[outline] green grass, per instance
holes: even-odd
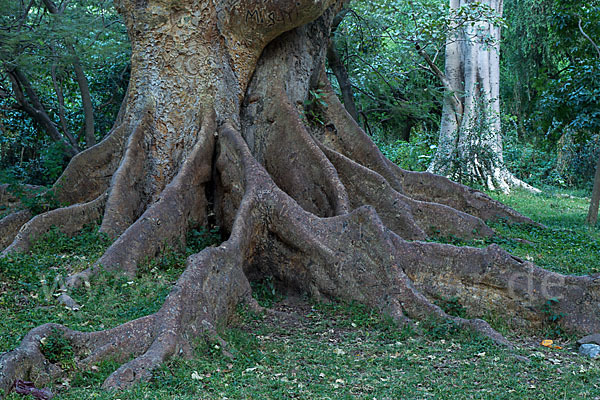
[[[492,197],[514,208],[535,221],[545,224],[546,228],[520,224],[510,225],[503,221],[489,222],[498,235],[490,239],[466,241],[455,237],[445,238],[434,238],[433,240],[455,244],[481,247],[494,243],[499,245],[514,255],[532,262],[547,269],[566,274],[589,274],[600,273],[600,228],[586,225],[585,219],[589,205],[589,198],[573,196],[563,192],[535,194],[520,190],[515,190],[510,195],[494,192],[488,193]]]
[[[511,339],[519,345],[518,355],[529,357],[530,362],[517,361],[515,355],[475,334],[455,329],[452,325],[427,320],[409,329],[398,329],[392,322],[359,304],[315,303],[305,297],[287,298],[277,292],[273,280],[266,279],[253,285],[261,304],[297,314],[296,318],[279,318],[268,315],[257,315],[242,308],[222,334],[236,357],[234,361],[223,356],[215,344],[200,340],[196,342],[197,357],[191,360],[171,359],[156,372],[152,380],[127,391],[116,393],[101,391],[100,384],[119,364],[108,359],[89,371],[78,371],[72,368],[68,378],[55,384],[56,399],[293,399],[573,399],[577,398],[600,399],[600,362],[578,357],[569,339],[561,339],[562,351],[539,346],[540,337],[520,337],[512,333]],[[143,267],[138,277],[130,279],[105,275],[95,279],[90,287],[77,290],[72,296],[84,307],[75,313],[57,305],[52,284],[57,278],[88,267],[111,242],[90,227],[71,239],[54,230],[37,243],[30,254],[8,257],[0,261],[0,352],[14,348],[29,329],[44,322],[62,323],[74,329],[93,330],[108,328],[157,310],[184,267],[185,255],[167,250],[156,260]],[[516,192],[509,196],[492,195],[548,226],[544,229],[495,223],[494,227],[502,236],[492,240],[514,253],[553,270],[572,273],[600,272],[599,230],[583,225],[588,203],[583,199]],[[68,365],[71,349],[59,340],[52,339],[44,346],[63,365]],[[194,232],[187,252],[194,251],[217,240],[217,232]],[[445,299],[442,306],[460,315],[464,310],[452,299]],[[487,245],[484,241],[466,243],[455,240],[458,244]],[[10,400],[23,398],[12,393]]]
[[[499,239],[499,244],[516,255],[531,261],[547,269],[568,274],[591,274],[600,272],[600,228],[586,226],[585,219],[589,205],[589,198],[572,196],[563,192],[546,193],[535,195],[521,190],[510,195],[492,194],[498,200],[514,208],[533,219],[547,226],[547,229],[525,226],[518,226],[510,227],[505,224],[498,223],[493,226],[497,233],[507,239],[502,243]],[[516,238],[524,239],[528,242],[513,240]]]

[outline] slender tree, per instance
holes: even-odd
[[[600,157],[597,162],[595,175],[594,176],[592,196],[591,199],[587,217],[587,223],[593,226],[596,225],[598,216],[598,210],[600,202]],[[582,19],[583,18],[579,17],[578,22],[578,27],[581,33],[590,44],[592,45],[596,52],[599,60],[600,60],[600,47],[596,43],[584,30],[582,24]]]
[[[107,5],[103,2],[73,2],[65,1],[57,3],[51,0],[31,0],[26,2],[10,0],[2,3],[0,22],[0,85],[6,85],[7,96],[2,105],[21,110],[55,142],[60,143],[70,158],[82,149],[96,144],[96,126],[94,104],[88,78],[85,69],[97,71],[100,67],[96,60],[116,54],[109,43],[103,46],[104,42],[117,44],[126,38],[115,12],[106,12]],[[81,125],[73,115],[73,110],[79,107],[83,116]],[[105,94],[96,93],[96,99],[104,98]],[[100,54],[91,54],[100,50],[105,50]]]
[[[560,298],[555,311],[566,315],[559,322],[567,330],[581,332],[600,331],[600,288],[591,276],[560,276],[512,256],[494,245],[484,248],[458,247],[421,240],[438,233],[469,238],[494,235],[482,220],[499,217],[518,222],[534,222],[477,191],[432,174],[407,172],[387,161],[342,106],[327,81],[324,66],[331,22],[343,3],[335,0],[233,0],[213,1],[119,0],[116,4],[126,23],[132,45],[132,74],[128,94],[115,127],[105,140],[75,157],[53,189],[57,198],[72,205],[36,216],[23,225],[14,222],[16,213],[0,221],[0,237],[15,237],[3,254],[26,251],[34,238],[55,225],[70,233],[102,217],[101,230],[116,239],[93,267],[70,277],[66,289],[87,282],[92,285],[98,272],[135,275],[141,262],[158,254],[164,245],[182,242],[191,223],[218,223],[226,241],[189,257],[184,271],[158,312],[105,331],[79,332],[57,324],[41,325],[26,335],[18,348],[0,356],[0,389],[8,390],[16,379],[35,379],[39,384],[62,374],[60,367],[49,362],[40,350],[40,339],[57,332],[73,346],[77,366],[85,369],[108,357],[124,363],[104,381],[105,388],[125,388],[150,377],[156,366],[173,355],[192,355],[192,341],[202,334],[221,342],[215,327],[229,318],[240,302],[261,310],[252,298],[248,276],[269,276],[314,296],[362,302],[404,324],[411,320],[431,317],[450,320],[457,326],[475,330],[504,345],[511,345],[484,321],[450,316],[432,302],[436,297],[453,295],[474,315],[497,313],[524,327],[538,327],[544,319],[538,308],[550,298]],[[73,308],[75,299],[66,292],[60,300]],[[311,105],[310,92],[318,92],[320,97]]]

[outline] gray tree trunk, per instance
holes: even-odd
[[[446,95],[443,102],[443,109],[438,147],[435,157],[428,171],[465,181],[482,183],[492,190],[498,188],[506,192],[512,187],[519,186],[533,191],[537,190],[517,178],[507,170],[503,159],[500,117],[499,88],[499,52],[500,28],[484,20],[474,25],[467,24],[452,30],[447,40],[445,59],[445,72],[441,78],[446,90]],[[501,16],[503,7],[503,0],[485,0],[484,2]],[[473,0],[450,0],[451,9],[455,9],[473,2]],[[492,45],[487,41],[487,37],[492,38]]]

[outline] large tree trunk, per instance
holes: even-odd
[[[158,312],[103,332],[78,332],[59,325],[43,325],[29,332],[18,348],[0,356],[0,389],[8,389],[16,379],[35,379],[39,385],[63,373],[43,357],[38,341],[57,329],[74,346],[77,366],[85,369],[105,358],[117,358],[125,363],[104,382],[106,388],[124,388],[148,377],[161,362],[176,354],[192,356],[192,341],[201,334],[220,341],[214,326],[227,320],[240,302],[258,308],[252,297],[248,277],[272,276],[287,285],[319,297],[358,301],[391,316],[400,324],[430,316],[449,320],[506,344],[506,340],[482,320],[451,317],[433,303],[435,298],[455,296],[476,316],[491,312],[509,316],[518,325],[534,328],[543,323],[543,314],[534,311],[551,297],[561,298],[556,311],[566,315],[560,322],[566,330],[588,333],[600,330],[598,308],[600,289],[593,277],[569,277],[548,272],[492,246],[485,249],[463,248],[418,241],[437,233],[467,237],[493,235],[482,219],[501,217],[513,221],[534,223],[511,209],[474,190],[432,174],[406,172],[387,160],[340,104],[327,81],[323,68],[331,21],[341,5],[339,1],[283,0],[276,3],[253,0],[174,2],[120,0],[117,5],[125,20],[132,43],[132,76],[123,112],[106,140],[76,156],[54,187],[58,199],[71,205],[36,216],[19,229],[23,215],[0,221],[0,237],[16,237],[4,252],[26,251],[32,240],[55,224],[72,233],[103,212],[102,230],[117,239],[93,267],[69,278],[69,287],[91,281],[99,271],[136,275],[140,263],[158,254],[162,246],[184,241],[190,223],[205,222],[213,212],[228,239],[217,247],[208,248],[188,258],[187,267]],[[309,90],[321,89],[328,106],[311,108],[321,123],[304,110]],[[73,304],[67,293],[61,301]]]
[[[460,181],[484,184],[490,189],[498,188],[506,192],[512,187],[518,186],[534,191],[539,191],[518,179],[506,169],[503,158],[500,113],[499,86],[499,54],[500,28],[488,22],[479,22],[473,25],[465,24],[461,27],[452,26],[446,43],[445,61],[445,70],[443,80],[446,91],[444,100],[437,152],[428,170]],[[490,6],[498,15],[502,16],[503,0],[485,0],[484,3]],[[473,0],[450,0],[450,7],[455,10],[473,2]]]

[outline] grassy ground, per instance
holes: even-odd
[[[103,362],[91,371],[75,371],[70,360],[68,343],[51,343],[48,351],[71,370],[70,377],[54,385],[58,399],[342,399],[600,399],[600,362],[582,358],[574,352],[573,338],[553,336],[564,349],[549,349],[539,345],[543,331],[526,335],[506,332],[520,348],[515,354],[491,345],[488,340],[440,322],[423,322],[414,328],[399,330],[388,320],[357,304],[315,303],[301,295],[284,297],[277,292],[272,281],[255,283],[255,292],[262,304],[290,313],[288,318],[259,315],[240,309],[235,319],[222,332],[236,357],[235,361],[224,358],[213,342],[197,341],[197,357],[192,360],[174,359],[162,366],[151,381],[126,392],[108,393],[99,389],[101,383],[118,365],[110,361]],[[145,267],[133,281],[104,275],[73,295],[84,307],[76,313],[60,307],[54,302],[59,277],[87,267],[110,243],[92,227],[71,239],[53,231],[37,244],[31,254],[0,259],[0,352],[13,348],[30,328],[45,322],[59,322],[81,331],[107,328],[157,310],[172,284],[183,270],[186,255],[169,252]],[[546,230],[529,227],[510,227],[500,223],[493,225],[501,236],[492,240],[518,255],[554,270],[577,274],[600,272],[600,230],[586,227],[583,222],[587,208],[587,200],[554,195],[534,195],[518,192],[510,196],[496,195],[499,199],[548,226]],[[195,232],[188,253],[214,241],[214,235],[209,232]],[[451,238],[445,238],[458,244],[486,245],[482,242],[464,243]],[[13,394],[10,399],[23,398]]]

